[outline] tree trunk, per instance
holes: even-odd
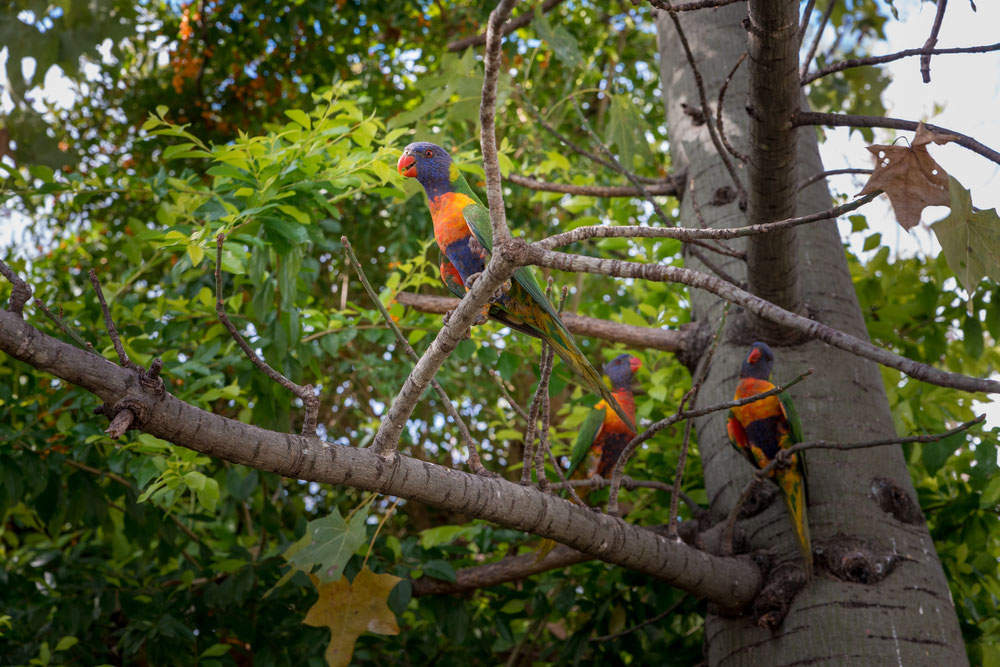
[[[809,489],[808,511],[818,575],[796,595],[782,625],[772,632],[758,627],[751,616],[732,618],[710,613],[705,626],[706,654],[710,665],[864,664],[881,665],[962,665],[968,661],[945,577],[923,518],[899,445],[843,452],[816,449],[807,454]],[[817,372],[791,390],[801,417],[805,439],[862,440],[894,435],[894,427],[878,366],[817,341],[787,345],[775,345],[775,382],[787,381],[810,367]],[[670,17],[661,12],[657,20],[663,93],[670,136],[672,165],[676,173],[686,171],[694,186],[685,192],[681,208],[682,224],[697,227],[696,205],[709,227],[729,227],[747,224],[735,198],[720,196],[733,185],[704,127],[681,106],[701,107],[693,75]],[[806,315],[867,341],[867,333],[848,270],[835,221],[799,227],[796,259]],[[679,15],[704,81],[713,119],[719,90],[731,68],[747,48],[746,4]],[[725,430],[726,414],[717,413],[695,422],[712,513],[724,517],[752,476],[750,465],[729,446]],[[731,398],[746,349],[756,338],[751,319],[737,309],[733,309],[698,402],[704,405]],[[740,524],[749,551],[770,550],[776,563],[798,559],[791,523],[780,501]],[[751,120],[746,111],[750,62],[746,61],[728,86],[724,117],[725,135],[738,150],[748,155]],[[814,129],[798,129],[797,181],[822,171]],[[703,322],[703,340],[712,334],[721,314],[723,302],[708,293],[692,291],[693,319]],[[799,192],[796,205],[798,215],[830,208],[830,194],[822,180]],[[737,279],[747,279],[747,266],[740,260],[720,255],[710,258]],[[694,258],[688,258],[693,269],[709,270]],[[740,165],[740,175],[746,179],[750,170]]]

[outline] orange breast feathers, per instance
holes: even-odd
[[[614,410],[609,410],[606,401],[602,401],[594,407],[605,410],[605,418],[596,440],[600,440],[600,436],[612,433],[625,433],[634,437],[635,433],[618,415]],[[631,420],[635,423],[635,406],[634,397],[631,391],[619,389],[612,392],[614,396]]]
[[[468,237],[472,232],[462,213],[465,207],[476,202],[465,194],[453,192],[448,192],[440,195],[429,202],[434,228],[435,238],[443,254],[449,245],[454,242]]]
[[[732,412],[736,418],[744,427],[758,420],[776,416],[787,418],[784,412],[784,408],[778,396],[773,395],[744,405],[732,408]],[[738,385],[733,400],[742,399],[774,389],[775,385],[768,381],[752,378],[743,378]]]

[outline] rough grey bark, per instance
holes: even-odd
[[[961,665],[967,660],[944,574],[924,522],[904,523],[881,509],[876,501],[879,478],[893,479],[912,500],[916,498],[898,446],[851,452],[815,451],[806,455],[809,472],[809,517],[814,544],[839,534],[861,536],[885,551],[906,557],[879,585],[848,584],[822,572],[797,595],[783,625],[774,633],[758,628],[749,617],[732,618],[710,613],[706,621],[706,652],[709,665],[850,664]],[[784,380],[812,366],[818,373],[791,390],[801,416],[806,439],[867,439],[893,435],[894,429],[878,366],[848,353],[815,341],[793,346],[776,346],[776,377]],[[660,15],[658,25],[663,91],[671,143],[672,164],[677,171],[686,169],[696,188],[681,204],[684,226],[696,226],[691,199],[695,198],[707,223],[713,227],[732,227],[747,223],[735,202],[722,206],[710,205],[714,192],[729,182],[703,126],[695,126],[680,105],[696,103],[695,86],[687,63],[675,37],[672,22]],[[865,340],[867,336],[835,223],[821,222],[799,228],[797,258],[805,307],[811,317]],[[747,45],[745,5],[681,15],[707,88],[716,91]],[[696,421],[707,489],[713,512],[721,516],[729,510],[752,471],[727,442],[724,414],[715,414]],[[737,382],[739,365],[755,335],[745,314],[730,311],[726,331],[698,401],[709,404],[730,398]],[[794,563],[796,552],[791,525],[780,502],[742,523],[750,548],[771,550]],[[729,85],[724,114],[728,138],[740,150],[749,150],[747,111],[749,76],[744,68]],[[801,181],[822,170],[814,131],[798,129],[798,158],[794,180]],[[804,212],[829,209],[830,197],[824,183],[815,183],[798,193],[797,208]],[[723,303],[711,294],[692,289],[693,319],[717,322]],[[747,274],[745,265],[736,259],[719,257],[724,269],[740,278]],[[689,265],[702,268],[694,258]]]

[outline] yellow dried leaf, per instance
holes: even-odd
[[[309,575],[320,596],[302,622],[313,627],[327,627],[331,633],[331,640],[324,655],[329,667],[339,667],[349,665],[357,638],[365,632],[394,636],[400,632],[395,615],[387,605],[388,596],[401,578],[387,574],[375,574],[365,566],[350,583],[345,577],[321,585],[316,575]]]
[[[953,135],[940,134],[926,129],[921,122],[910,146],[873,145],[866,148],[876,157],[876,165],[870,178],[860,193],[861,195],[882,191],[888,196],[898,221],[907,230],[918,224],[922,210],[927,206],[949,206],[948,174],[929,154],[926,147],[930,142],[942,144],[956,139]]]

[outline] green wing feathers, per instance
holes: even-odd
[[[606,413],[604,409],[592,409],[582,423],[570,457],[570,465],[566,474],[568,479],[574,474],[585,459],[597,436],[603,424]]]

